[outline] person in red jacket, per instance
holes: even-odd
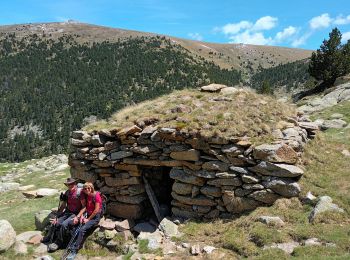
[[[66,182],[63,183],[69,188],[63,195],[61,199],[63,202],[57,212],[57,217],[51,220],[52,226],[51,230],[47,236],[43,238],[42,243],[49,242],[52,232],[54,232],[54,236],[55,242],[48,245],[49,252],[53,252],[60,248],[64,247],[69,239],[67,235],[69,233],[68,229],[72,227],[79,222],[76,217],[81,210],[84,201],[82,192],[81,188],[78,188],[76,180],[72,178],[67,178]]]
[[[86,233],[90,231],[95,228],[98,224],[102,216],[102,198],[100,192],[95,191],[93,184],[90,182],[86,182],[83,187],[83,191],[85,195],[83,202],[83,207],[77,216],[77,219],[80,219],[81,223],[83,224],[79,231],[77,236],[77,240],[75,244],[75,248],[72,249],[78,251],[82,246]],[[83,217],[83,215],[86,211],[86,217]]]

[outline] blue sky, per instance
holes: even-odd
[[[215,1],[203,0],[175,0],[171,1],[149,0],[131,0],[127,1],[111,0],[59,0],[55,1],[47,0],[1,0],[0,5],[0,25],[20,23],[45,22],[57,22],[71,19],[88,23],[120,28],[164,34],[183,38],[222,43],[247,43],[263,45],[271,45],[315,49],[319,47],[323,39],[328,37],[330,31],[334,26],[338,27],[343,34],[344,40],[350,39],[350,0],[230,0]]]

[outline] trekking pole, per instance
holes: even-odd
[[[79,225],[76,229],[65,250],[62,256],[61,260],[66,260],[67,258],[70,254],[72,250],[72,245],[73,247],[76,241],[75,240],[78,235],[80,230],[83,225],[83,224],[81,221]],[[83,216],[86,216],[86,214],[85,212]]]

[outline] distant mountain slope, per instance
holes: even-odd
[[[307,58],[306,60],[302,60],[284,64],[276,66],[271,68],[265,69],[253,75],[251,79],[251,86],[255,89],[259,89],[262,85],[264,81],[268,82],[274,90],[282,86],[286,87],[287,91],[290,91],[291,89],[299,87],[305,84],[309,80],[313,81],[308,72],[309,61]]]
[[[220,44],[182,39],[170,36],[165,37],[175,42],[191,52],[194,55],[198,55],[224,68],[233,68],[251,73],[255,72],[260,68],[269,68],[277,65],[304,59],[311,56],[312,51],[308,50],[270,46],[263,46],[243,44]],[[24,24],[16,25],[0,26],[0,33],[16,33],[17,36],[26,36],[34,33],[40,36],[44,35],[55,40],[65,34],[77,36],[77,42],[99,42],[107,40],[113,42],[130,37],[145,36],[156,36],[156,34],[136,31],[112,28],[76,22],[64,22],[60,23]]]
[[[125,106],[168,93],[175,89],[191,88],[212,82],[234,85],[240,83],[241,77],[239,71],[223,69],[213,63],[194,56],[181,46],[172,42],[164,37],[137,37],[111,42],[78,43],[73,35],[63,36],[56,39],[40,37],[35,34],[17,38],[13,33],[3,38],[0,43],[0,160],[18,161],[67,151],[70,132],[81,127],[85,119],[92,115],[98,118],[107,118],[114,112]]]

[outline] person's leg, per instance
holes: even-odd
[[[83,225],[80,230],[78,234],[78,236],[77,240],[75,244],[75,249],[78,250],[82,247],[85,236],[87,232],[97,226],[100,220],[100,216],[95,216],[95,217]]]
[[[49,251],[52,252],[56,251],[60,246],[63,240],[62,239],[60,232],[61,227],[64,222],[68,217],[69,219],[70,213],[67,212],[62,215],[62,216],[58,218],[57,223],[56,223],[54,232],[55,232],[53,241],[55,241],[49,245]]]
[[[68,243],[70,239],[70,235],[69,230],[70,226],[73,225],[73,219],[75,216],[74,214],[70,213],[67,217],[62,223],[59,232],[59,242],[61,247],[65,247]]]

